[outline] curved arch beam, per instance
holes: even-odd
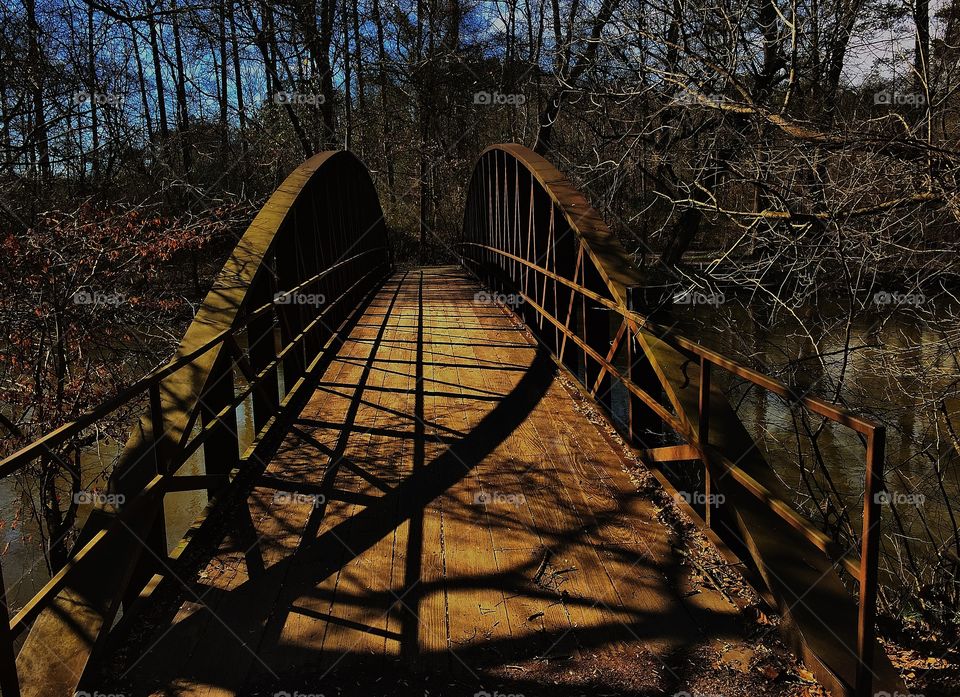
[[[708,378],[702,391],[699,362],[719,366],[864,434],[882,433],[882,429],[839,407],[808,397],[796,398],[789,388],[649,321],[629,306],[629,288],[643,285],[643,277],[597,212],[561,172],[541,156],[516,143],[489,146],[478,159],[467,194],[464,217],[464,255],[488,284],[519,294],[525,301],[520,310],[527,324],[564,367],[611,413],[611,402],[601,399],[612,376],[627,387],[630,431],[623,435],[634,439],[633,409],[652,411],[689,444],[678,448],[657,448],[666,460],[702,458],[713,490],[725,495],[726,505],[716,513],[716,529],[739,550],[750,556],[785,618],[780,626],[789,642],[825,686],[837,695],[865,689],[862,673],[868,674],[874,688],[894,692],[906,689],[873,636],[872,614],[861,614],[824,550],[831,541],[815,543],[821,532],[788,504],[793,501],[716,383]],[[626,375],[617,372],[615,357],[619,346],[627,345]],[[676,415],[666,413],[650,388],[662,389]],[[610,316],[622,320],[616,338],[611,333]],[[861,587],[876,587],[863,571]],[[870,656],[862,671],[858,655]],[[704,419],[699,404],[709,404]],[[647,405],[633,404],[634,396]]]
[[[587,253],[602,277],[615,301],[626,307],[626,287],[642,284],[642,278],[626,251],[597,212],[578,189],[551,163],[533,150],[515,143],[491,145],[480,155],[480,160],[491,153],[502,153],[512,157],[539,182],[544,191],[558,207],[570,228],[582,242]]]
[[[109,481],[110,492],[126,497],[119,510],[96,509],[83,527],[71,564],[35,600],[37,617],[16,660],[23,695],[71,697],[80,683],[93,651],[112,625],[123,600],[135,598],[156,570],[165,573],[167,549],[163,517],[163,501],[167,486],[185,459],[187,444],[197,422],[204,426],[205,467],[220,483],[239,461],[234,375],[236,364],[244,363],[248,381],[257,375],[270,418],[262,419],[254,400],[254,420],[267,423],[261,434],[278,421],[280,403],[277,375],[281,369],[287,394],[355,307],[349,305],[389,273],[390,261],[381,207],[367,168],[351,152],[319,152],[292,171],[257,214],[233,250],[187,330],[172,362],[142,380],[121,405],[149,391],[151,408],[133,429]],[[277,294],[293,290],[326,294],[333,299],[312,315],[301,305],[278,303]],[[236,338],[246,332],[250,347],[246,353]],[[274,345],[275,329],[286,348],[278,354]],[[69,427],[82,429],[82,419]]]

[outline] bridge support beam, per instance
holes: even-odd
[[[276,264],[277,284],[284,289],[293,289],[308,277],[304,273],[300,240],[294,236],[282,236],[276,242]],[[277,309],[282,345],[287,346],[299,335],[308,322],[303,305],[293,302],[277,303]],[[282,362],[284,394],[288,394],[298,379],[304,374],[306,363],[305,342],[300,342],[285,354]]]
[[[201,421],[205,428],[209,427],[210,431],[203,445],[205,474],[215,478],[214,483],[208,489],[208,496],[213,497],[229,482],[229,473],[239,465],[240,455],[239,435],[235,408],[231,409],[217,420],[218,412],[222,410],[222,405],[234,403],[235,399],[234,366],[229,352],[222,350],[213,365],[208,381],[208,387],[202,395],[200,407]]]
[[[600,356],[607,356],[611,347],[610,314],[607,308],[590,298],[582,295],[582,307],[584,338],[586,344]],[[611,383],[609,375],[602,366],[590,357],[585,355],[585,377],[588,390],[594,390],[596,400],[609,414],[612,406]],[[584,285],[590,290],[601,294],[602,279],[591,264],[586,264]]]
[[[629,437],[631,444],[641,450],[652,450],[663,445],[665,441],[664,422],[632,392],[628,394],[628,419]],[[633,332],[629,332],[627,344],[628,379],[660,403],[664,403],[662,386],[649,360]],[[627,290],[627,306],[630,311],[640,312],[640,296],[643,290],[641,286],[629,286]]]
[[[276,342],[276,316],[273,311],[254,319],[250,324],[247,331],[248,353],[251,367],[255,374],[259,374],[277,357]],[[254,428],[258,434],[279,409],[279,392],[278,371],[275,365],[261,380],[260,389],[254,391],[252,400]],[[254,308],[273,301],[277,291],[276,278],[273,274],[265,274],[259,278],[251,289],[252,298],[249,304]]]

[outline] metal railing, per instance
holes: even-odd
[[[69,589],[91,583],[88,561],[122,536],[135,542],[131,557],[112,559],[115,566],[131,565],[115,585],[102,591],[103,612],[89,629],[87,653],[92,650],[98,633],[108,631],[121,601],[136,596],[158,570],[157,560],[168,558],[163,512],[165,494],[206,489],[211,496],[222,490],[279,421],[286,407],[336,344],[364,299],[390,271],[391,263],[379,201],[365,167],[350,153],[328,152],[316,155],[295,170],[260,211],[236,247],[184,337],[176,358],[135,382],[112,399],[30,443],[0,461],[0,478],[15,474],[41,457],[65,467],[60,453],[84,431],[125,406],[145,402],[148,410],[136,425],[107,483],[111,492],[125,495],[116,510],[102,509],[90,517],[69,560],[11,619],[0,569],[0,689],[5,697],[18,696],[22,679],[49,680],[49,675],[18,675],[18,659],[15,653],[15,641]],[[244,449],[237,426],[237,411],[248,399],[253,406],[254,442]],[[175,476],[190,457],[204,448],[204,475]],[[64,619],[51,612],[47,624],[38,623],[32,630],[54,635]],[[16,437],[23,438],[23,430],[5,416],[0,423]],[[42,643],[54,646],[62,637],[48,635]],[[324,302],[298,303],[307,294]],[[60,691],[71,694],[76,685],[63,685]]]
[[[857,669],[854,690],[857,695],[872,695],[880,521],[879,493],[883,490],[885,428],[842,407],[808,395],[800,395],[788,385],[706,348],[639,313],[637,299],[642,291],[641,277],[595,211],[553,166],[524,147],[510,144],[490,147],[478,160],[465,205],[462,261],[486,284],[504,292],[517,294],[524,300],[517,312],[562,367],[566,368],[601,406],[611,412],[611,380],[617,381],[629,394],[626,436],[636,447],[650,422],[651,414],[685,440],[687,445],[642,449],[647,462],[700,459],[704,466],[705,493],[709,495],[711,478],[730,477],[860,582],[856,640]],[[713,369],[720,369],[863,436],[866,448],[863,511],[859,557],[846,552],[806,518],[709,441]],[[648,356],[650,340],[663,342],[700,368],[695,418],[689,418],[677,404],[673,411],[655,395],[667,383]],[[614,364],[623,351],[627,352],[625,373]],[[610,316],[620,319],[616,331],[612,330]],[[705,523],[710,526],[710,505],[706,506]]]

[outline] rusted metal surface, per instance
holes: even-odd
[[[871,637],[875,619],[878,576],[878,561],[880,534],[880,506],[879,495],[883,488],[883,468],[885,449],[885,428],[879,427],[868,436],[867,446],[867,462],[863,519],[864,532],[862,536],[860,578],[860,612],[858,622],[858,641],[857,650],[860,661],[857,678],[857,697],[869,697],[873,694],[872,675],[868,667],[872,664],[875,647]]]
[[[294,388],[306,381],[322,347],[329,346],[363,295],[389,274],[391,265],[379,201],[365,166],[349,152],[325,152],[314,156],[291,173],[257,215],[237,245],[184,336],[174,360],[141,379],[113,399],[22,448],[0,462],[0,477],[12,474],[41,456],[53,453],[103,417],[134,400],[146,400],[147,411],[132,432],[109,481],[109,490],[126,498],[117,510],[95,509],[83,529],[72,560],[0,631],[0,653],[11,653],[11,640],[33,623],[20,652],[13,678],[23,695],[73,696],[95,647],[101,642],[119,609],[159,573],[164,574],[168,549],[161,522],[165,494],[190,489],[220,490],[240,463],[246,463],[236,425],[236,410],[248,396],[256,393],[255,418],[258,442],[277,421]],[[207,450],[205,476],[173,477],[189,456],[203,446]],[[305,305],[285,301],[300,292],[325,296],[325,302]],[[236,337],[257,330],[256,351],[244,350]],[[0,675],[4,694],[14,694],[0,654]],[[276,380],[282,362],[285,396],[281,399]],[[274,349],[274,333],[279,332],[285,340],[280,351]],[[51,650],[60,660],[50,662]],[[236,390],[235,380],[247,383]]]
[[[798,570],[799,598],[817,586],[825,621],[833,622],[849,616],[851,637],[821,640],[823,619],[794,612],[801,651],[827,687],[847,693],[868,694],[881,683],[889,690],[902,686],[882,652],[875,651],[875,613],[880,509],[874,494],[882,490],[882,428],[845,408],[796,391],[789,386],[692,341],[636,311],[630,296],[644,281],[627,254],[583,195],[549,162],[521,145],[506,144],[489,147],[479,159],[466,197],[462,251],[464,263],[488,285],[506,293],[517,293],[523,300],[517,311],[559,363],[570,371],[592,396],[602,396],[601,379],[615,379],[637,402],[645,406],[688,444],[675,449],[646,449],[664,461],[696,452],[703,463],[708,496],[718,486],[746,494],[735,517],[756,564],[783,605],[791,603],[791,586],[773,579],[770,530],[758,530],[766,509],[783,525],[779,534],[794,533],[853,575],[860,582],[860,604],[856,608],[825,557],[819,562],[825,573],[807,582]],[[788,492],[769,476],[769,468],[725,398],[709,378],[714,367],[749,382],[796,405],[860,433],[868,440],[861,558],[844,551],[788,503]],[[666,405],[630,379],[640,361],[657,377],[670,403]],[[626,375],[614,366],[625,326],[643,350],[630,350]],[[596,317],[587,307],[618,319],[603,337],[590,336]],[[632,438],[636,429],[632,412],[625,434]],[[809,564],[797,549],[797,562]],[[853,665],[844,653],[855,653]],[[707,505],[707,523],[713,522]]]

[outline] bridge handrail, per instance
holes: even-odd
[[[546,269],[517,255],[486,245],[470,242],[461,242],[460,246],[481,248],[518,262],[569,288],[633,321],[639,329],[644,329],[656,334],[661,339],[688,355],[706,359],[713,364],[758,386],[785,398],[835,422],[849,427],[865,436],[872,434],[881,424],[861,416],[846,406],[829,402],[819,397],[808,395],[798,395],[795,390],[785,383],[687,338],[672,328],[660,323]]]
[[[876,494],[882,491],[885,427],[844,407],[807,394],[801,395],[787,384],[708,348],[638,312],[635,299],[644,282],[628,255],[587,200],[551,163],[527,148],[513,143],[489,146],[479,158],[467,194],[464,217],[464,240],[460,243],[465,262],[474,265],[480,278],[497,287],[507,281],[537,316],[553,325],[553,336],[540,336],[558,363],[574,373],[593,398],[600,399],[604,376],[612,376],[671,428],[686,438],[691,445],[644,450],[649,460],[703,459],[709,493],[711,467],[729,473],[742,487],[859,581],[856,694],[869,694],[874,676],[872,668],[878,576],[880,503]],[[710,375],[713,365],[862,435],[866,445],[863,513],[859,557],[841,550],[831,538],[708,441],[710,408]],[[680,409],[675,416],[632,379],[632,360],[628,359],[629,375],[624,375],[612,364],[625,334],[638,337],[646,331],[687,358],[699,362],[700,377],[696,424],[689,423]],[[561,214],[578,242],[570,279],[545,267],[551,262],[558,268],[557,213]],[[592,335],[587,304],[620,314],[624,323],[611,343],[609,326]],[[551,308],[544,279],[542,298],[531,297],[529,271],[570,289],[569,299],[558,299],[555,285]],[[591,359],[586,361],[583,379],[564,354],[568,340]],[[575,293],[583,301],[582,338],[571,327]],[[520,168],[530,175],[529,203],[521,194]],[[548,230],[545,250],[537,251],[537,225]],[[526,252],[542,263],[523,257],[524,244],[520,224],[525,215],[527,226]],[[470,239],[474,233],[496,237],[503,249],[488,239]],[[537,198],[545,195],[551,206],[548,214]],[[554,310],[567,309],[567,321],[554,316]],[[528,271],[526,276],[515,268],[516,263]],[[516,162],[512,172],[508,157]],[[633,428],[633,404],[629,404]],[[587,282],[589,274],[600,277]],[[540,289],[535,282],[533,296]]]
[[[392,267],[380,203],[366,167],[350,153],[329,151],[315,155],[295,169],[261,209],[239,241],[185,333],[176,357],[139,379],[112,398],[42,436],[0,460],[0,478],[11,475],[42,456],[69,468],[57,450],[107,415],[148,395],[146,414],[136,423],[108,482],[110,490],[130,493],[117,507],[97,505],[84,526],[69,561],[11,618],[0,568],[0,689],[5,697],[20,695],[22,677],[47,682],[44,693],[72,694],[99,633],[108,631],[121,601],[129,602],[153,575],[156,563],[140,552],[148,548],[156,559],[167,559],[162,502],[167,493],[205,489],[212,495],[218,493],[275,428],[287,405],[306,391],[300,389],[356,314],[357,307]],[[39,670],[46,641],[30,643],[40,627],[48,640],[52,637],[68,646],[57,666]],[[237,408],[252,398],[254,441],[244,451],[236,425]],[[311,287],[336,296],[319,302],[312,313],[286,300]],[[204,475],[173,476],[202,445],[205,451]],[[127,551],[100,580],[95,572],[97,555],[115,555],[116,547]],[[21,439],[25,433],[13,420],[0,414],[0,425]],[[68,604],[82,610],[77,616],[64,617],[50,606]],[[18,656],[13,642],[36,619]],[[75,621],[93,623],[78,628]]]
[[[144,392],[156,387],[163,378],[190,364],[192,360],[221,344],[228,343],[234,355],[241,351],[236,341],[236,332],[245,328],[249,322],[245,322],[235,330],[225,330],[198,349],[153,371],[123,392],[94,410],[43,437],[42,452],[34,452],[41,441],[37,441],[0,463],[5,464],[16,457],[15,467],[0,473],[0,478],[14,473],[37,457],[50,451],[72,435],[95,422],[112,411],[129,403]],[[177,457],[166,473],[156,475],[132,501],[131,505],[116,512],[117,521],[128,521],[140,513],[141,497],[145,500],[157,491],[161,494],[208,488],[209,482],[205,477],[174,477],[175,472],[205,443],[208,434],[223,423],[229,413],[245,401],[286,354],[302,342],[307,333],[302,332],[278,352],[277,358],[272,361],[243,389],[235,394],[234,399],[205,424],[199,433],[182,444]],[[27,628],[27,624],[42,610],[51,596],[61,589],[78,560],[86,556],[106,538],[106,529],[97,532],[18,612],[9,622],[10,637],[14,640]],[[83,423],[65,435],[59,431]],[[365,278],[380,269],[379,264],[366,273]],[[263,312],[253,312],[247,319],[251,321]],[[190,480],[187,486],[175,480]],[[346,261],[350,261],[366,255],[365,253]],[[258,309],[267,311],[269,305]]]
[[[81,431],[118,409],[128,404],[173,373],[191,363],[198,357],[226,341],[248,327],[253,321],[271,312],[275,306],[275,302],[269,302],[252,311],[231,328],[223,330],[205,343],[189,352],[174,359],[148,373],[128,386],[113,397],[34,440],[24,447],[0,460],[0,479],[13,474],[40,455],[47,454]],[[376,252],[386,253],[387,247],[377,247],[363,252],[336,264],[295,287],[277,294],[281,296],[293,294],[311,286],[337,270],[363,257]],[[0,412],[0,424],[17,437],[24,437],[22,429]]]

